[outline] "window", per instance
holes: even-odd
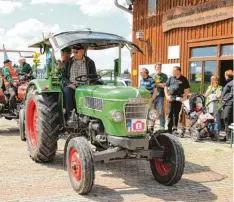
[[[228,44],[230,45],[222,45],[221,50],[221,56],[230,56],[234,55],[233,52],[233,44]]]
[[[209,46],[211,47],[206,47],[192,48],[191,51],[191,56],[192,58],[197,57],[217,57],[217,48],[218,50],[217,46]]]
[[[204,82],[203,93],[205,93],[207,89],[210,84],[210,79],[214,74],[215,76],[216,70],[217,61],[205,61],[204,64]]]
[[[193,93],[200,92],[202,77],[202,62],[198,61],[196,62],[190,62],[190,66],[189,64],[190,70],[190,89],[191,93]]]
[[[156,14],[156,6],[157,0],[148,0],[148,16],[150,17],[151,16],[155,16]]]
[[[233,55],[234,57],[233,49],[234,45],[232,42],[232,38],[221,41],[221,45],[219,40],[217,42],[213,40],[209,46],[209,42],[204,42],[208,45],[203,47],[203,42],[200,41],[198,42],[192,42],[190,48],[189,55],[190,53],[189,66],[189,76],[190,84],[191,88],[190,89],[191,93],[206,93],[207,89],[210,84],[210,80],[213,75],[218,75],[220,79],[219,80],[219,85],[223,86],[225,83],[224,72],[229,68],[233,66]]]

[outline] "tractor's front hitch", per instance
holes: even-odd
[[[164,148],[164,147],[159,144],[161,143],[159,143],[157,138],[162,134],[163,134],[164,131],[158,130],[160,131],[156,131],[155,133],[150,134],[150,145],[154,147],[156,146],[156,147],[161,149],[163,152]]]
[[[99,152],[96,152],[92,155],[94,155],[94,161],[97,162],[102,162],[107,163],[111,161],[126,160],[143,160],[141,159],[150,160],[156,158],[162,158],[164,152],[160,150],[143,150],[145,149],[133,151],[117,147],[110,149]]]

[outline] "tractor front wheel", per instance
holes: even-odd
[[[66,153],[66,163],[69,176],[71,184],[74,190],[80,194],[88,194],[91,190],[92,189],[95,177],[94,164],[94,162],[91,148],[87,140],[83,137],[78,137],[74,138],[69,141]]]
[[[58,94],[50,93],[52,94],[44,94],[40,95],[35,93],[35,90],[28,93],[25,106],[25,117],[26,137],[28,145],[28,149],[31,157],[34,161],[39,162],[47,162],[53,159],[55,155],[57,148],[58,133],[59,127],[58,99]]]
[[[185,161],[184,151],[182,146],[180,142],[177,139],[177,138],[170,134],[166,134],[162,133],[156,137],[158,142],[163,149],[164,153],[162,158],[157,158],[150,160],[150,164],[152,173],[155,179],[155,180],[164,185],[169,186],[170,186],[177,183],[181,178],[184,171]],[[151,145],[156,145],[155,142],[156,142],[152,137],[153,144],[151,141]]]
[[[22,141],[25,141],[26,140],[25,129],[25,111],[24,109],[20,109],[19,114],[19,123],[20,137]]]

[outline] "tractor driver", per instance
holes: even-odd
[[[20,57],[18,61],[20,65],[19,67],[20,69],[19,74],[30,76],[30,75],[32,72],[32,66],[31,68],[30,64],[26,63],[26,59],[22,57],[21,58]]]
[[[16,115],[16,92],[19,80],[18,81],[18,76],[15,70],[12,65],[12,61],[8,59],[7,59],[3,62],[4,64],[4,66],[2,70],[2,74],[4,82],[4,87],[5,85],[6,90],[10,95],[10,112],[14,115]]]
[[[66,61],[63,67],[62,72],[62,77],[63,89],[62,89],[64,97],[64,101],[66,112],[65,117],[66,121],[68,120],[71,115],[72,111],[75,107],[74,97],[75,95],[76,85],[77,83],[75,79],[79,76],[84,75],[90,75],[88,74],[96,75],[96,69],[95,64],[93,60],[86,56],[85,57],[86,50],[84,46],[80,44],[76,44],[72,48],[73,57],[72,57]]]

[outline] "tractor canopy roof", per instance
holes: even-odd
[[[142,50],[136,45],[122,37],[114,34],[106,33],[102,32],[84,31],[71,31],[67,32],[63,32],[55,34],[52,35],[45,38],[41,37],[41,38],[42,39],[36,40],[29,45],[29,47],[34,48],[42,48],[45,44],[54,49],[56,52],[62,49],[67,47],[71,47],[74,45],[78,44],[82,44],[88,48],[90,50],[100,50],[109,48],[118,47],[119,47],[121,43],[121,47],[123,47],[126,45],[130,47],[130,48],[134,48],[138,51],[142,53]]]

